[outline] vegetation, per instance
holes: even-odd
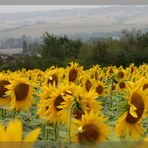
[[[101,38],[90,40],[86,42],[82,42],[81,40],[73,40],[65,36],[59,36],[51,35],[46,32],[43,35],[41,44],[36,43],[36,42],[28,44],[24,41],[23,44],[23,48],[25,48],[25,53],[29,51],[31,55],[30,57],[22,55],[18,56],[11,62],[1,64],[1,70],[9,68],[10,69],[20,69],[22,66],[28,69],[33,68],[39,68],[44,70],[52,65],[63,66],[67,65],[71,61],[76,61],[83,65],[86,68],[90,68],[92,65],[99,64],[102,66],[113,65],[119,66],[121,65],[125,67],[133,63],[138,66],[139,65],[148,62],[148,43],[147,45],[148,39],[148,33],[143,34],[137,30],[127,31],[129,30],[122,30],[121,35],[119,39],[107,38]]]
[[[70,148],[80,144],[90,144],[90,147],[98,147],[94,144],[99,144],[99,147],[110,147],[110,148],[119,147],[119,143],[123,147],[146,147],[148,140],[148,78],[148,64],[143,64],[138,67],[133,64],[126,68],[113,66],[103,67],[99,65],[95,65],[89,69],[85,70],[83,69],[85,68],[77,63],[71,62],[66,68],[60,67],[54,67],[54,65],[44,71],[39,69],[27,70],[24,69],[15,71],[4,71],[0,73],[0,146],[4,148],[3,144],[7,144],[7,147],[15,147],[20,148],[26,146],[30,148],[35,141],[37,142],[35,147],[51,147],[51,143],[55,142],[53,147],[59,147],[58,143],[62,143],[62,147]],[[50,145],[46,146],[46,141]],[[79,147],[84,147],[80,145]]]

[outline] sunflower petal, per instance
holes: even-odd
[[[9,141],[14,141],[21,142],[22,140],[22,136],[23,132],[22,129],[22,125],[21,121],[20,121],[16,119],[11,121],[8,123],[8,125],[6,131],[6,135],[5,136],[8,142]],[[15,133],[14,131],[15,129]]]
[[[138,109],[132,104],[131,103],[130,109],[130,113],[133,117],[137,118],[138,117],[136,112],[134,112]]]
[[[38,137],[41,130],[42,129],[38,128],[34,130],[29,133],[24,140],[24,142],[32,142],[36,141]]]

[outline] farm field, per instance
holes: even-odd
[[[89,69],[84,69],[83,66],[76,63],[72,62],[65,67],[57,67],[53,66],[43,71],[39,69],[28,70],[24,69],[12,72],[8,70],[0,73],[0,142],[12,142],[15,146],[17,141],[17,147],[25,147],[25,143],[30,142],[27,147],[32,147],[35,142],[57,142],[81,144],[104,144],[110,142],[138,142],[138,147],[146,147],[144,142],[148,142],[148,64],[143,64],[138,67],[133,64],[126,68],[113,66],[103,67],[99,65],[95,65]]]

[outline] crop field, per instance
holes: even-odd
[[[35,142],[57,142],[82,144],[91,144],[113,142],[139,142],[138,147],[146,147],[144,142],[148,140],[148,65],[144,64],[138,67],[133,64],[126,68],[113,66],[103,67],[99,65],[95,65],[89,69],[85,69],[77,63],[72,62],[66,67],[57,67],[53,66],[43,71],[39,69],[28,70],[24,69],[16,71],[4,71],[0,73],[0,142],[21,142],[14,147],[23,147],[26,142],[31,142],[27,147],[32,147]]]

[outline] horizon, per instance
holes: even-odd
[[[82,33],[105,32],[118,32],[122,30],[122,29],[126,29],[131,30],[132,28],[139,29],[145,32],[148,32],[148,21],[147,17],[148,11],[148,5],[96,5],[76,5],[78,6],[72,5],[8,5],[2,6],[1,4],[0,9],[0,40],[10,37],[15,37],[17,38],[25,34],[26,36],[37,37],[41,36],[45,31],[49,32],[49,33],[58,35],[61,34],[71,34]]]

